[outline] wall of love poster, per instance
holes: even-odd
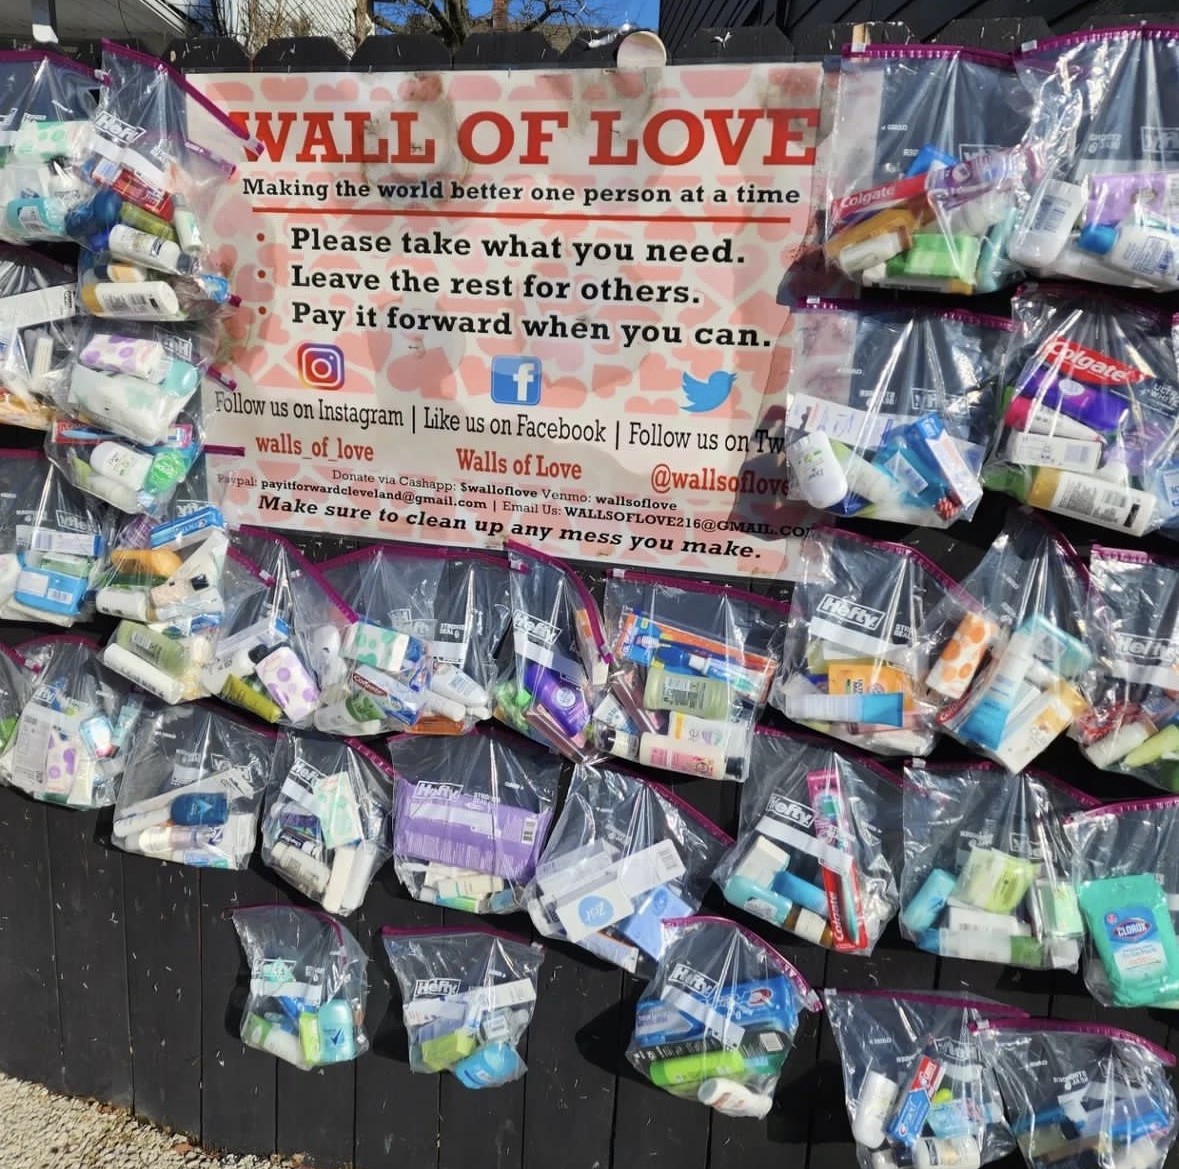
[[[817,65],[678,66],[642,72],[600,70],[402,74],[223,74],[193,79],[256,135],[263,149],[226,187],[217,221],[245,308],[238,315],[237,392],[206,388],[210,464],[231,520],[272,526],[490,548],[515,533],[557,554],[746,576],[786,574],[807,514],[785,500],[786,466],[774,433],[790,359],[789,315],[776,293],[810,228],[821,72]]]

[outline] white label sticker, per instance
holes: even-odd
[[[71,318],[77,314],[76,290],[73,284],[29,291],[0,299],[0,312],[6,327],[23,328]]]

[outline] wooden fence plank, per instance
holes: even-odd
[[[89,1096],[130,1108],[133,1094],[121,853],[96,840],[100,815],[109,823],[111,813],[80,812],[61,808],[47,808],[49,845],[54,905],[54,929],[58,944],[57,978],[60,1007],[65,1090],[76,1095]]]
[[[199,872],[192,869],[127,853],[122,857],[126,927],[126,959],[134,1090],[135,1114],[197,1138],[201,1130],[201,988]]]

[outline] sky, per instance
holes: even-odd
[[[657,29],[659,14],[659,0],[586,0],[599,18],[616,26],[626,22],[637,27]],[[484,15],[490,11],[490,0],[472,0],[470,7],[473,15]]]

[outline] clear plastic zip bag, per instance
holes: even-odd
[[[1079,1169],[1088,1165],[1121,1169],[1161,1169],[1177,1134],[1176,1102],[1170,1079],[1175,1057],[1164,1049],[1129,1032],[1100,1024],[1046,1019],[991,1019],[975,1025],[978,1042],[998,1081],[1007,1114],[1020,1149],[1031,1169]]]
[[[949,1165],[970,1169],[1001,1159],[1016,1145],[1005,1119],[999,1086],[971,1027],[991,1017],[1027,1018],[1027,1013],[975,995],[935,991],[874,990],[852,991],[829,989],[823,992],[824,1007],[841,1059],[846,1102],[859,1163],[864,1169],[891,1169],[903,1165]]]
[[[398,877],[414,899],[475,913],[511,913],[522,907],[525,888],[532,878],[553,817],[561,775],[561,761],[538,746],[503,729],[478,730],[460,737],[395,736],[387,748],[397,778],[394,823],[394,862]]]
[[[241,1037],[245,1045],[271,1054],[303,1070],[351,1061],[368,1050],[369,1044],[363,1025],[368,986],[366,953],[348,930],[329,915],[290,906],[253,906],[231,911],[231,916],[250,967],[249,993],[242,1018]]]
[[[797,341],[789,381],[785,429],[786,456],[791,472],[789,496],[834,514],[940,528],[973,516],[982,497],[981,472],[993,424],[994,404],[1010,322],[1003,318],[964,312],[813,298],[796,310]]]
[[[943,729],[972,750],[990,757],[1013,773],[1023,770],[1088,707],[1097,676],[1086,615],[1087,575],[1075,549],[1057,529],[1031,512],[1012,515],[977,567],[930,612],[919,632],[927,695],[939,705],[937,720]]]
[[[392,855],[390,823],[395,777],[389,763],[359,741],[285,732],[275,753],[273,779],[262,825],[262,860],[295,888],[332,914],[347,915],[359,908],[377,871]]]
[[[1179,713],[1179,650],[1169,635],[1179,617],[1179,562],[1141,552],[1093,545],[1090,550],[1089,567],[1090,580],[1088,625],[1100,671],[1091,705],[1073,724],[1069,731],[1093,766],[1135,777],[1168,791],[1179,791],[1179,769],[1174,758],[1179,752],[1179,727],[1173,724]]]
[[[567,940],[633,973],[647,973],[662,954],[665,939],[661,923],[696,912],[707,889],[711,873],[732,839],[714,824],[667,789],[616,767],[577,765],[562,808],[526,894],[526,906],[536,928],[543,936]]]
[[[20,649],[29,678],[28,695],[11,738],[5,767],[10,784],[37,799],[77,809],[94,809],[114,804],[130,747],[144,711],[143,696],[131,694],[125,682],[103,667],[95,641],[78,635],[62,634],[23,643]]]
[[[18,652],[7,645],[0,643],[0,783],[10,783],[12,776],[12,749],[15,743],[14,737],[22,711],[30,693],[32,680],[23,658]]]
[[[258,821],[275,751],[275,733],[247,723],[206,703],[155,709],[141,720],[132,742],[116,804],[113,829],[114,844],[127,851],[191,866],[241,870],[247,867],[257,839]]]
[[[101,573],[109,541],[109,531],[104,508],[97,501],[79,491],[41,454],[26,450],[0,450],[0,620],[33,621],[68,627],[92,614],[94,589]]]
[[[1074,33],[1025,45],[1015,57],[1018,75],[1034,99],[1027,139],[1038,163],[1028,171],[1020,198],[1019,219],[1008,246],[1012,259],[1031,271],[1102,283],[1164,290],[1179,287],[1179,252],[1174,231],[1179,223],[1173,180],[1179,149],[1173,136],[1179,113],[1171,79],[1179,65],[1179,29],[1155,24]]]
[[[211,661],[202,669],[202,684],[213,694],[272,723],[310,729],[321,700],[324,681],[340,665],[334,651],[354,615],[320,576],[317,568],[287,539],[258,528],[243,527],[234,534],[234,550],[253,567],[252,576],[239,591],[227,594],[225,612]]]
[[[901,800],[900,781],[874,760],[842,751],[821,739],[786,735],[762,729],[753,738],[749,776],[742,790],[738,839],[714,871],[713,879],[731,904],[818,945],[846,953],[868,956],[899,906],[897,876],[900,870]]]
[[[1026,103],[1009,55],[980,49],[937,45],[851,45],[843,50],[832,135],[825,251],[828,261],[860,284],[962,294],[995,292],[1017,275],[1006,258],[1006,243],[1014,224],[1018,186],[1026,166],[1025,152],[1016,149],[1027,127]]]
[[[595,744],[608,754],[690,776],[741,781],[745,778],[752,735],[780,664],[786,604],[727,586],[615,569],[608,574],[605,596],[605,627],[613,661],[606,695],[593,711],[592,733]]]
[[[393,731],[434,735],[463,733],[490,715],[496,672],[495,654],[510,622],[507,561],[501,558],[480,552],[386,544],[359,549],[318,566],[322,575],[357,616],[342,636],[339,653],[347,668],[344,676],[326,691],[316,718],[317,729],[331,733],[370,735]]]
[[[182,411],[162,442],[154,445],[137,444],[105,428],[92,426],[74,418],[58,415],[46,435],[45,449],[47,456],[68,480],[80,490],[126,513],[162,516],[176,491],[193,469],[204,446],[204,427],[199,412]]]
[[[0,246],[0,423],[42,430],[47,429],[53,418],[52,404],[66,378],[82,323],[77,304],[72,269],[26,249]]]
[[[937,707],[923,687],[918,634],[927,614],[956,583],[916,549],[818,525],[810,531],[803,544],[803,571],[792,597],[781,671],[771,695],[770,704],[795,722],[878,754],[925,755],[934,747]]]
[[[1174,919],[1179,911],[1179,798],[1163,798],[1108,805],[1074,815],[1064,825],[1073,850],[1072,882],[1087,931],[1084,973],[1086,986],[1103,1006],[1179,1008],[1179,940]]]
[[[165,519],[159,522],[142,515],[125,518],[110,540],[109,566],[97,584],[95,607],[102,614],[147,623],[167,622],[178,618],[219,617],[224,608],[220,584],[231,541],[221,510],[199,499],[174,500]]]
[[[220,338],[215,321],[189,325],[127,322],[115,328],[103,322],[90,321],[78,339],[74,360],[56,398],[63,413],[107,430],[138,445],[149,447],[165,443],[184,409],[200,389],[203,376],[209,376],[232,389],[235,385],[213,367]]]
[[[104,87],[80,173],[93,187],[90,198],[66,217],[65,230],[106,268],[106,280],[82,278],[81,297],[95,315],[132,315],[135,297],[156,301],[164,312],[154,319],[174,319],[182,305],[173,278],[196,290],[207,280],[224,281],[223,275],[210,271],[211,211],[219,190],[232,179],[245,151],[255,147],[247,132],[171,67],[149,55],[110,41],[103,41]],[[134,279],[122,280],[114,267],[130,267]]]
[[[102,654],[105,664],[170,706],[209,696],[210,670],[225,658],[217,658],[217,646],[226,645],[236,652],[237,646],[224,636],[224,623],[239,597],[254,594],[261,587],[258,567],[238,550],[218,524],[221,513],[207,506],[157,525],[141,515],[130,520],[116,539],[122,545],[111,549],[111,569],[100,579],[97,600],[102,611],[122,618]],[[226,681],[217,696],[231,695],[237,705],[246,707],[255,691],[239,692]],[[152,546],[152,538],[165,541]]]
[[[1147,304],[1127,302],[1081,286],[1032,284],[1021,287],[1011,303],[1015,327],[1007,357],[1003,418],[984,472],[985,486],[1010,494],[1033,507],[1092,523],[1137,537],[1173,523],[1179,512],[1179,386],[1172,316]]]
[[[80,172],[97,103],[98,78],[92,69],[57,53],[40,50],[17,50],[0,53],[0,145],[0,240],[18,244],[69,239],[65,224],[70,211],[86,198],[87,185]]]
[[[450,1071],[466,1089],[496,1088],[523,1077],[527,1069],[518,1049],[532,1019],[537,993],[537,977],[545,953],[540,945],[480,926],[408,929],[382,928],[381,940],[401,992],[403,1016],[408,1035],[410,1068],[416,1073],[435,1074]]]
[[[598,754],[590,742],[592,714],[606,686],[611,658],[597,602],[575,571],[561,560],[514,540],[508,540],[510,598],[512,610],[512,634],[504,643],[505,661],[495,691],[495,717],[574,761],[590,761]]]
[[[1086,931],[1072,882],[1072,846],[1063,826],[1068,815],[1097,806],[1097,801],[1060,780],[1038,771],[1009,775],[987,763],[913,766],[907,769],[903,803],[904,831],[904,867],[901,880],[901,933],[923,950],[947,957],[996,962],[1015,967],[1077,970]]]
[[[821,1011],[821,1001],[795,968],[758,936],[728,920],[715,917],[688,917],[665,922],[663,954],[637,1005],[635,1026],[627,1053],[628,1060],[648,1081],[677,1097],[699,1101],[728,1116],[762,1119],[770,1112],[780,1072],[792,1048],[802,1013]]]

